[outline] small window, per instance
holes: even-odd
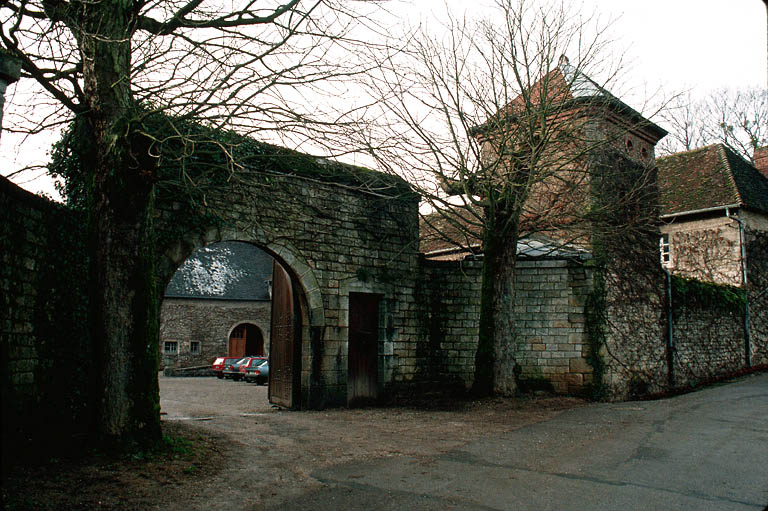
[[[642,147],[641,151],[641,155],[643,159],[647,159],[648,157],[648,150],[646,147]]]
[[[663,234],[660,239],[660,248],[661,262],[664,267],[669,266],[671,262],[671,255],[669,234]]]
[[[627,139],[625,142],[627,152],[629,152],[631,151],[633,147],[633,143],[631,139]]]
[[[168,341],[164,342],[164,354],[171,355],[176,355],[178,352],[178,343],[175,341]]]
[[[195,354],[199,354],[200,352],[200,342],[198,341],[191,341],[190,344],[190,353]]]

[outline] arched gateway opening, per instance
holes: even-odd
[[[270,403],[289,408],[301,407],[302,388],[309,388],[309,371],[302,367],[302,354],[309,351],[311,326],[322,314],[322,308],[315,308],[315,318],[311,317],[310,303],[304,290],[307,281],[316,295],[313,300],[321,302],[317,285],[310,271],[285,247],[270,248],[255,243],[232,240],[208,244],[194,251],[178,266],[167,287],[161,310],[160,334],[161,357],[164,365],[178,368],[205,367],[218,357],[268,356],[270,368],[268,394]],[[172,352],[163,349],[170,342],[176,343],[176,349]],[[298,270],[303,272],[302,278],[296,277]],[[292,261],[294,268],[285,259]]]

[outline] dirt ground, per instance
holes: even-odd
[[[80,510],[254,510],[278,508],[281,501],[323,485],[310,476],[317,469],[351,461],[406,455],[427,466],[431,457],[461,446],[484,435],[509,431],[551,418],[565,410],[584,405],[579,399],[540,396],[531,398],[444,401],[424,400],[405,406],[296,412],[277,409],[268,403],[266,386],[208,378],[160,378],[161,408],[165,441],[161,449],[151,452],[109,457],[93,454],[77,460],[52,459],[42,466],[18,468],[4,478],[2,491],[3,509]]]

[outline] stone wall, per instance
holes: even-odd
[[[160,350],[161,369],[165,367],[187,367],[211,364],[216,357],[228,354],[230,333],[240,323],[250,323],[256,325],[261,331],[264,341],[264,354],[268,355],[269,347],[271,303],[267,301],[239,301],[215,299],[193,299],[165,298],[161,304],[160,325]],[[165,354],[163,348],[166,341],[177,342],[178,350],[175,355]],[[195,354],[191,350],[191,342],[198,342],[199,351]]]
[[[562,259],[546,259],[537,261],[519,261],[516,274],[515,319],[515,357],[521,369],[519,379],[523,389],[540,387],[549,388],[558,393],[577,393],[582,391],[584,383],[590,383],[592,371],[585,359],[587,349],[585,303],[592,286],[591,270],[581,262]]]
[[[3,457],[33,447],[41,451],[58,443],[75,448],[83,442],[91,417],[89,381],[93,369],[88,331],[86,294],[87,268],[81,218],[60,206],[22,190],[0,176],[0,252],[2,259],[0,270],[0,355],[2,359],[2,393]]]
[[[698,303],[692,301],[688,303],[678,304],[674,307],[673,320],[673,375],[675,387],[691,386],[722,375],[733,374],[745,366],[745,344],[743,311],[733,310],[713,304]]]
[[[554,259],[519,260],[516,267],[514,328],[516,337],[500,349],[511,350],[518,367],[517,383],[524,390],[546,389],[561,393],[578,393],[591,381],[591,369],[586,361],[585,303],[591,288],[591,271],[580,260]],[[432,376],[438,374],[450,381],[461,380],[467,388],[473,383],[474,359],[477,346],[480,301],[481,265],[480,261],[426,261],[429,303],[428,316],[428,344],[432,359]]]
[[[645,274],[639,272],[629,279],[629,266],[614,266],[611,273],[597,272],[592,265],[583,261],[551,258],[538,260],[519,259],[516,270],[514,327],[516,335],[503,350],[509,350],[517,365],[515,382],[521,390],[547,390],[562,394],[586,394],[612,400],[631,399],[701,383],[724,374],[736,372],[745,367],[743,315],[714,304],[677,304],[672,311],[674,351],[667,348],[667,311],[664,276],[658,267]],[[424,381],[442,381],[448,384],[458,383],[469,389],[473,380],[480,302],[481,263],[477,261],[427,261],[425,265],[425,318],[427,341],[422,349],[429,355]],[[753,358],[764,357],[765,345],[756,331],[753,336]],[[754,318],[753,325],[762,325],[760,318]],[[593,358],[591,351],[596,346],[597,354]],[[595,382],[595,364],[599,373]]]
[[[471,387],[474,377],[475,355],[477,347],[480,312],[481,261],[445,261],[425,260],[425,294],[423,298],[425,327],[427,331],[427,342],[423,349],[428,352],[429,362],[426,371],[428,380],[439,380],[456,383],[467,388]]]
[[[749,285],[748,295],[750,311],[750,335],[751,343],[750,352],[752,366],[768,365],[768,229],[764,231],[747,230],[747,269]]]
[[[435,384],[472,385],[480,301],[480,262],[423,262],[418,252],[417,197],[406,188],[388,183],[336,184],[302,176],[264,173],[240,174],[231,187],[208,190],[202,211],[192,209],[171,197],[160,195],[158,206],[158,291],[163,289],[176,269],[195,249],[214,242],[229,240],[252,243],[266,250],[290,271],[300,295],[301,339],[301,405],[316,407],[346,403],[346,390],[350,292],[380,295],[378,363],[378,387],[383,398],[399,389]],[[2,327],[4,445],[21,446],[36,435],[53,442],[62,437],[74,438],[86,431],[92,409],[89,383],[93,370],[86,304],[87,266],[81,216],[0,180],[2,272],[0,276]],[[600,374],[614,399],[670,388],[663,285],[660,271],[635,272],[632,254],[619,258],[629,263],[606,279],[575,260],[519,260],[516,277],[516,336],[506,348],[513,349],[520,382],[531,387],[543,384],[558,392],[577,392],[597,376],[591,361],[595,323],[600,325],[599,355],[606,365]],[[684,312],[677,317],[678,365],[673,372],[684,375],[683,366],[715,359],[712,350],[734,352],[733,344],[701,343],[696,332],[720,310],[712,308]],[[765,238],[749,247],[754,287],[750,291],[754,304],[752,353],[756,361],[766,360],[765,321],[765,272],[757,262],[767,260]],[[719,327],[717,338],[738,336],[738,314]],[[737,360],[726,357],[693,377],[702,378],[724,366],[737,368]],[[192,341],[192,325],[187,333],[171,334]],[[56,431],[44,431],[48,424],[57,424]]]
[[[666,322],[663,280],[652,282],[646,286],[636,282],[626,287],[612,275],[605,277],[604,302],[589,310],[589,320],[602,323],[596,332],[590,324],[589,334],[592,347],[600,346],[597,360],[590,360],[591,365],[602,365],[602,377],[596,382],[601,385],[590,390],[594,397],[616,400],[635,399],[651,393],[663,392],[669,388],[666,334]]]

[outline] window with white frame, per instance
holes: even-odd
[[[165,341],[163,345],[163,353],[167,355],[174,355],[178,354],[178,342],[174,341]]]
[[[670,239],[669,234],[663,234],[660,238],[660,253],[661,261],[662,265],[666,267],[671,265],[671,254]]]

